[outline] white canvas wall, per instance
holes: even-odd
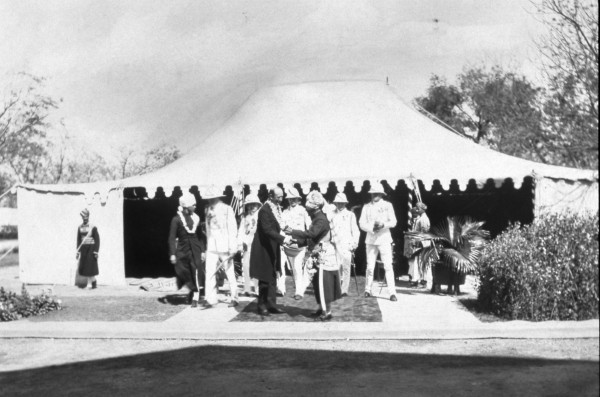
[[[81,222],[80,211],[86,207],[91,211],[90,221],[99,229],[101,244],[99,258],[99,270],[98,283],[106,285],[125,285],[123,230],[123,198],[120,190],[111,190],[105,203],[100,202],[99,195],[88,201],[84,195],[48,193],[22,188],[18,188],[19,224],[19,248],[20,278],[22,282],[33,284],[73,284],[77,265],[75,257],[76,251],[76,237],[77,227]]]
[[[549,178],[541,178],[536,181],[535,202],[535,207],[536,215],[543,213],[557,213],[567,211],[578,213],[582,213],[589,212],[594,213],[599,211],[599,191],[597,182],[585,181],[568,181]]]

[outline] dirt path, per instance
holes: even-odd
[[[1,395],[29,395],[41,393],[45,395],[212,395],[331,395],[336,396],[373,395],[516,396],[520,395],[597,396],[599,391],[598,378],[598,339],[550,340],[506,340],[394,341],[194,341],[168,340],[160,341],[16,339],[2,339],[0,343]]]

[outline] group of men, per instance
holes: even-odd
[[[180,206],[172,221],[169,238],[170,260],[174,266],[180,291],[189,293],[193,307],[198,306],[202,289],[205,298],[202,304],[207,309],[218,303],[217,274],[223,268],[230,287],[230,308],[238,305],[238,287],[232,259],[238,252],[242,253],[244,284],[243,292],[246,297],[258,292],[258,312],[263,315],[283,313],[276,305],[277,295],[286,295],[285,270],[289,269],[294,282],[294,299],[302,299],[312,277],[304,264],[304,257],[310,254],[303,245],[284,232],[286,230],[308,230],[311,220],[306,210],[301,204],[302,197],[295,188],[286,190],[287,208],[283,210],[284,191],[278,187],[269,191],[268,199],[263,206],[255,195],[249,194],[244,201],[245,213],[238,228],[234,210],[223,202],[224,195],[214,189],[204,191],[203,198],[207,200],[206,215],[206,241],[198,237],[200,221],[196,212],[196,202],[193,195],[186,193],[180,198]],[[342,297],[348,293],[353,254],[358,246],[360,233],[359,228],[366,232],[366,246],[367,266],[364,296],[371,297],[374,271],[378,255],[384,267],[390,300],[397,301],[392,260],[392,239],[390,231],[397,223],[392,205],[383,199],[385,193],[381,184],[373,184],[369,192],[371,201],[364,205],[358,223],[355,214],[347,208],[348,201],[343,193],[338,193],[326,212],[329,220],[340,273]]]

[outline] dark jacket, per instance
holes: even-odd
[[[276,272],[281,270],[281,252],[280,247],[284,241],[284,237],[280,234],[281,229],[270,206],[269,204],[264,204],[258,213],[257,229],[252,244],[250,260],[250,277],[267,282],[271,282],[275,280]]]
[[[297,241],[299,246],[308,246],[309,251],[325,237],[330,230],[330,224],[325,214],[321,211],[320,211],[311,216],[312,222],[308,231],[298,230],[292,230],[291,235]]]
[[[175,255],[178,262],[183,260],[184,262],[188,263],[192,262],[194,265],[199,267],[201,262],[201,253],[206,252],[206,245],[205,238],[199,226],[195,233],[191,234],[187,232],[179,216],[175,215],[171,222],[168,242],[169,248],[169,255]],[[191,226],[191,219],[189,226]]]

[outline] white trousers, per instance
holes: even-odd
[[[340,266],[341,274],[341,292],[347,294],[349,289],[351,273],[351,268],[352,252],[349,250],[336,250],[337,259]]]
[[[251,248],[249,245],[247,250],[244,254],[242,258],[242,270],[244,282],[244,292],[247,293],[253,292],[251,287],[254,287],[254,292],[258,294],[258,281],[255,279],[251,279],[249,269],[250,271],[250,262]]]
[[[294,257],[287,257],[282,248],[281,255],[282,261],[284,266],[282,266],[283,270],[281,277],[277,281],[277,290],[283,294],[286,294],[285,278],[286,280],[285,271],[285,262],[287,261],[292,269],[295,286],[295,295],[303,296],[308,285],[310,278],[308,272],[303,267],[304,258],[307,250],[305,248]]]
[[[428,282],[432,282],[432,275],[431,266],[425,271],[420,255],[416,255],[409,259],[409,267],[408,274],[411,278],[413,282],[424,280]]]
[[[206,258],[205,299],[210,304],[214,304],[218,303],[217,293],[218,293],[216,277],[216,271],[219,260],[223,260],[230,256],[228,253],[211,252],[206,252]],[[224,264],[224,268],[226,269],[226,274],[230,289],[232,300],[238,300],[237,289],[237,284],[233,262],[232,258],[228,263]]]
[[[392,263],[392,249],[391,244],[377,245],[366,244],[366,250],[367,262],[366,277],[365,292],[373,293],[371,291],[373,280],[375,266],[378,254],[379,254],[383,263],[385,271],[388,293],[392,296],[396,296],[395,284],[395,280]]]

